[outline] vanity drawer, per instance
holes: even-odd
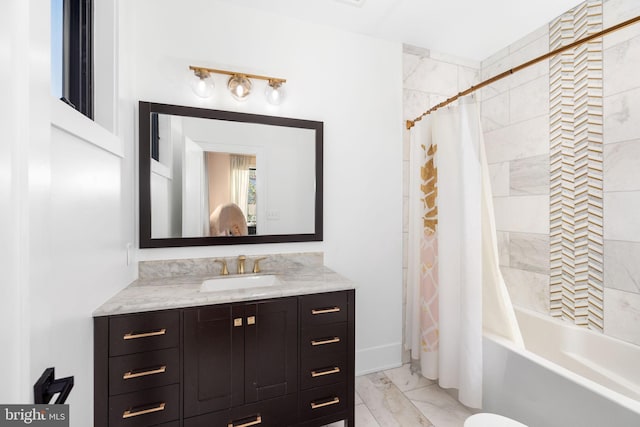
[[[323,325],[305,329],[301,332],[301,351],[303,360],[309,357],[313,357],[322,354],[345,354],[347,346],[347,323],[339,323],[337,324]]]
[[[109,350],[110,356],[117,356],[153,350],[175,347],[179,346],[179,311],[157,311],[140,314],[116,316],[110,318],[109,327]]]
[[[297,397],[296,393],[282,397],[263,401],[259,403],[246,405],[238,408],[216,412],[185,419],[184,422],[184,427],[232,427],[249,426],[270,427],[281,427],[295,424],[296,410]]]
[[[179,419],[179,395],[180,387],[178,383],[173,385],[143,390],[138,392],[125,394],[109,398],[109,427],[144,427],[151,426]]]
[[[300,383],[301,389],[307,389],[326,385],[344,381],[346,380],[347,366],[347,361],[346,352],[339,355],[332,354],[328,355],[323,354],[317,357],[313,357],[307,358],[302,361],[300,373]]]
[[[301,297],[301,325],[303,328],[314,325],[333,323],[346,321],[348,314],[347,293],[343,291],[327,293],[308,295]]]
[[[332,385],[313,389],[301,392],[300,405],[300,414],[302,419],[310,419],[334,414],[338,412],[347,410],[347,392],[346,383],[340,383]]]
[[[179,368],[179,352],[178,348],[173,348],[169,349],[159,350],[149,352],[137,353],[130,355],[109,358],[109,394],[114,395],[132,392],[148,388],[162,386],[179,382],[180,375]]]

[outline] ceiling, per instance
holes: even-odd
[[[581,2],[579,0],[222,0],[230,3],[255,8],[274,13],[388,40],[400,42],[472,60],[482,60],[545,24]]]

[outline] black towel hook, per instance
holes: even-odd
[[[72,376],[55,380],[55,369],[52,367],[46,369],[38,380],[34,385],[34,404],[49,404],[50,401],[55,394],[59,393],[58,397],[55,402],[55,404],[63,404],[66,400],[74,385],[74,377]]]

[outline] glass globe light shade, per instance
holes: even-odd
[[[252,85],[251,81],[247,77],[240,75],[234,75],[229,79],[228,84],[228,88],[233,98],[239,101],[243,101],[247,98],[251,91]]]
[[[276,81],[272,81],[270,80],[266,88],[265,93],[268,102],[273,105],[280,105],[283,101],[285,99],[286,93],[282,85],[282,82]]]
[[[194,74],[190,81],[191,88],[196,95],[201,98],[206,98],[210,97],[213,93],[215,86],[213,78],[209,72],[197,70]]]

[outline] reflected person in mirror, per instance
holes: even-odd
[[[210,216],[210,236],[244,236],[248,235],[248,229],[246,219],[242,211],[238,205],[234,203],[228,203],[217,206]]]

